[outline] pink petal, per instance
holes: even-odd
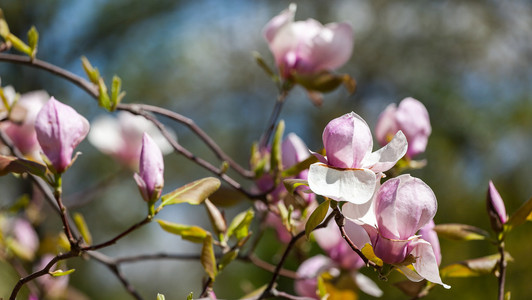
[[[317,288],[317,277],[323,272],[327,270],[333,266],[332,261],[328,258],[322,255],[318,255],[310,258],[304,261],[298,268],[297,273],[299,279],[295,280],[295,290],[298,295],[318,299],[316,294]]]
[[[350,24],[346,23],[332,23],[324,26],[317,36],[313,37],[313,46],[310,57],[308,58],[313,64],[313,71],[330,70],[334,70],[345,64],[351,56],[353,48],[353,31]]]
[[[162,153],[157,145],[149,135],[145,133],[143,136],[143,141],[139,167],[140,165],[139,175],[145,184],[146,192],[150,202],[158,199],[160,195],[160,191],[163,187],[164,181],[163,173],[164,169],[164,163]]]
[[[410,158],[425,151],[429,137],[431,133],[431,126],[428,112],[424,105],[419,101],[413,98],[406,98],[401,101],[397,109],[396,118],[398,128],[402,130],[407,137],[409,145],[407,154]]]
[[[439,271],[438,264],[432,248],[431,244],[426,241],[422,239],[418,239],[411,242],[409,248],[411,249],[409,253],[416,257],[416,262],[412,263],[416,271],[416,272],[424,278],[431,282],[442,285],[445,288],[449,290],[450,286],[443,283],[440,276]]]
[[[386,145],[399,130],[396,121],[395,116],[397,108],[395,104],[389,104],[386,108],[380,115],[375,128],[375,132],[376,138],[380,145],[382,146]]]
[[[268,42],[271,43],[273,39],[274,39],[280,28],[292,22],[293,22],[295,13],[297,8],[296,4],[291,3],[288,8],[284,10],[278,15],[273,18],[267,23],[263,29],[263,35]]]
[[[370,129],[366,122],[360,116],[353,112],[351,112],[329,122],[324,131],[322,136],[323,142],[326,152],[328,162],[331,166],[339,168],[360,168],[362,161],[367,154],[371,152],[373,145],[373,141]]]

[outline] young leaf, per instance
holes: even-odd
[[[518,226],[522,224],[527,220],[531,220],[532,218],[532,198],[531,198],[526,202],[510,217],[505,225],[508,226],[509,230]]]
[[[308,241],[309,238],[311,233],[314,229],[317,226],[322,222],[327,214],[330,204],[330,200],[327,200],[322,203],[313,211],[305,225],[305,234]]]
[[[161,220],[157,220],[162,229],[166,231],[180,236],[184,239],[193,242],[197,243],[201,243],[211,234],[199,226],[184,225]]]
[[[468,241],[473,240],[484,240],[489,238],[489,233],[481,229],[474,226],[463,224],[454,224],[440,224],[436,225],[434,229],[438,234],[440,236],[445,237],[449,239],[458,240]]]
[[[239,251],[239,249],[234,249],[224,254],[220,260],[218,264],[218,271],[222,271],[226,266],[236,258],[237,258]]]
[[[380,258],[375,255],[373,248],[370,244],[366,244],[361,250],[361,251],[367,259],[373,262],[377,265],[381,267],[383,266],[383,262]]]
[[[308,186],[308,182],[307,180],[299,179],[287,179],[283,180],[283,185],[284,183],[285,187],[289,193],[293,194],[297,188],[297,187],[302,186]]]
[[[285,169],[282,173],[282,177],[288,177],[295,176],[304,170],[308,169],[310,165],[316,162],[318,162],[318,160],[313,154],[306,159],[294,165],[287,169]]]
[[[222,214],[218,209],[209,199],[205,199],[204,203],[210,220],[214,230],[214,231],[217,237],[218,236],[222,233],[226,233],[227,227],[225,219]]]
[[[275,132],[272,144],[271,155],[271,160],[270,164],[273,171],[275,181],[278,182],[278,176],[282,170],[283,166],[282,165],[282,138],[284,133],[285,125],[284,121],[282,119],[278,124]]]
[[[28,44],[32,51],[32,53],[31,57],[34,58],[35,58],[37,51],[39,36],[39,34],[35,27],[36,26],[32,26],[28,32],[27,34],[28,36]]]
[[[500,254],[491,255],[479,258],[467,260],[446,266],[440,270],[441,277],[471,277],[483,275],[490,274],[497,269],[500,258]],[[509,253],[505,253],[505,261],[511,261],[513,260]]]
[[[203,241],[203,245],[201,255],[201,263],[205,270],[207,274],[208,274],[212,281],[214,281],[215,277],[216,277],[217,271],[216,261],[214,253],[213,246],[212,242],[213,242],[212,236],[209,233]]]
[[[74,272],[75,270],[76,269],[71,269],[66,271],[62,271],[60,268],[59,270],[51,271],[48,273],[54,277],[56,277],[65,276],[70,274]]]
[[[187,297],[187,300],[193,300],[193,292],[190,292]]]
[[[181,203],[186,202],[193,205],[197,205],[202,203],[205,199],[215,192],[219,188],[221,184],[219,179],[212,177],[208,177],[206,178],[200,179],[179,188],[161,197],[162,205],[163,206]]]
[[[94,84],[98,85],[99,83],[100,75],[98,69],[93,67],[90,63],[88,59],[84,56],[81,57],[82,63],[83,69],[84,69],[90,81]]]
[[[270,78],[274,79],[276,75],[274,73],[271,69],[266,63],[260,53],[259,53],[255,51],[252,53],[256,62],[267,75],[269,75]]]
[[[100,77],[98,81],[98,91],[99,89],[98,101],[99,105],[109,111],[111,111],[111,102],[108,94],[108,90],[103,78]]]
[[[254,215],[254,211],[252,209],[248,209],[247,211],[239,213],[238,215],[234,217],[227,230],[227,235],[226,233],[227,239],[233,235],[239,240],[243,239],[249,235],[249,228],[250,224],[253,219]]]
[[[79,230],[81,235],[87,244],[92,244],[92,237],[89,230],[84,218],[80,213],[74,213],[73,216],[74,222],[76,226]]]
[[[165,296],[162,294],[158,293],[157,295],[157,299],[155,300],[165,300]]]
[[[10,33],[8,33],[5,40],[10,41],[14,48],[23,53],[24,53],[29,56],[32,57],[32,49],[25,43],[16,36]]]
[[[120,77],[119,77],[115,75],[112,80],[111,93],[111,108],[114,110],[119,103],[120,103],[122,99],[125,95],[125,92],[121,91],[121,85],[122,83]]]
[[[3,176],[9,173],[16,173],[20,174],[25,173],[30,173],[37,176],[42,177],[46,174],[46,168],[45,166],[30,160],[22,159],[16,158],[18,157],[0,155],[0,176]]]

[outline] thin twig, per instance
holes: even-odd
[[[504,247],[504,243],[505,242],[501,241],[498,246],[498,250],[500,254],[499,266],[498,287],[498,300],[504,300],[504,296],[506,269],[505,254]]]
[[[246,178],[253,178],[255,174],[251,171],[244,168],[237,163],[228,155],[222,150],[216,142],[200,128],[197,125],[193,120],[175,112],[166,109],[151,105],[141,104],[135,104],[143,110],[147,111],[167,117],[175,121],[183,124],[189,128],[193,132],[210,148],[219,159],[226,162],[237,172]],[[119,105],[117,108],[119,109],[125,105]]]
[[[284,90],[282,91],[281,91],[277,99],[273,110],[271,115],[267,126],[265,131],[260,140],[259,144],[259,148],[264,148],[266,147],[274,129],[286,98],[288,94],[288,91]]]
[[[91,251],[101,249],[116,243],[117,241],[130,233],[148,223],[152,221],[152,216],[147,216],[146,218],[139,222],[133,225],[126,230],[115,237],[105,242],[96,245],[81,247],[80,250],[83,251]]]
[[[143,300],[142,296],[137,292],[133,285],[129,282],[121,271],[118,265],[115,260],[101,253],[95,251],[87,252],[92,258],[101,263],[111,270],[112,273],[117,277],[124,287],[128,293],[138,300]]]
[[[74,257],[79,255],[73,251],[69,251],[69,252],[55,256],[44,268],[29,275],[20,279],[17,283],[13,289],[11,294],[9,300],[15,300],[18,293],[23,286],[23,285],[32,280],[41,276],[45,275],[49,273],[51,268],[59,261]]]
[[[277,264],[273,274],[272,278],[268,284],[268,285],[261,295],[259,296],[257,300],[264,299],[273,296],[272,292],[275,284],[280,274],[280,271],[291,250],[297,241],[305,235],[305,231],[301,231],[296,235],[292,237],[287,246],[280,260]],[[326,227],[328,223],[332,218],[334,214],[330,214],[322,223],[316,226],[313,230],[317,230],[317,229]]]
[[[135,104],[122,104],[117,107],[117,109],[128,111],[134,114],[143,116],[157,126],[158,128],[172,146],[174,150],[200,166],[217,175],[227,183],[250,199],[255,199],[266,202],[265,194],[254,194],[249,192],[242,187],[241,184],[228,175],[220,168],[214,166],[208,162],[198,157],[182,146],[172,137],[163,124],[152,115],[144,110],[139,106]]]
[[[63,78],[73,83],[85,91],[94,98],[98,98],[99,93],[97,88],[93,84],[81,77],[77,75],[59,67],[44,61],[37,59],[32,59],[26,56],[4,53],[0,53],[0,61],[3,61],[12,63],[21,64],[44,70]]]

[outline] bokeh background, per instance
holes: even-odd
[[[429,162],[424,169],[411,172],[431,185],[440,203],[435,223],[465,223],[489,229],[485,200],[488,181],[492,179],[505,201],[510,214],[532,195],[530,176],[532,147],[532,2],[524,0],[428,1],[347,0],[343,1],[299,1],[295,20],[314,18],[322,22],[349,21],[353,25],[355,37],[354,55],[340,71],[351,74],[358,82],[357,92],[352,96],[342,89],[326,95],[322,107],[317,108],[308,100],[303,90],[296,88],[290,95],[280,117],[286,121],[287,132],[296,132],[313,151],[322,148],[321,133],[328,120],[354,110],[373,127],[380,112],[389,104],[410,96],[424,102],[430,114],[433,130],[426,153],[421,156]],[[2,0],[0,5],[13,33],[23,37],[32,24],[41,32],[38,57],[83,76],[80,55],[86,55],[108,81],[116,73],[122,78],[127,102],[142,102],[162,106],[192,118],[241,164],[247,165],[251,144],[258,139],[265,126],[276,97],[276,87],[253,61],[252,50],[261,53],[270,64],[273,60],[260,31],[266,22],[288,6],[289,1],[203,0],[190,1],[166,0],[139,1],[125,0]],[[85,215],[96,241],[104,241],[145,216],[145,208],[130,173],[121,171],[119,165],[96,150],[86,140],[80,147],[83,154],[65,180],[65,195],[86,190],[109,176],[114,176],[114,184],[85,206],[76,206],[76,197],[70,197],[72,209]],[[184,299],[189,292],[199,293],[203,272],[198,261],[169,261],[135,262],[124,267],[124,272],[146,299],[154,299],[158,291],[169,299]],[[44,72],[27,67],[0,63],[1,86],[12,85],[20,93],[45,88],[51,95],[73,106],[90,120],[103,112],[92,99],[70,83]],[[510,234],[506,244],[515,261],[508,266],[507,290],[512,291],[512,299],[525,299],[532,294],[531,225],[527,223]],[[119,256],[158,252],[195,253],[199,248],[163,232],[153,223],[102,252],[112,256]],[[77,270],[70,278],[72,284],[91,299],[130,299],[116,278],[104,267],[94,262],[75,259],[69,264]],[[223,272],[214,286],[220,298],[234,299],[270,280],[270,274],[246,263],[236,262]],[[453,289],[436,288],[427,299],[495,299],[497,286],[493,275],[475,278],[445,280]],[[175,154],[165,156],[165,191],[210,174]],[[486,242],[461,242],[442,240],[443,266],[457,261],[496,253],[495,247]],[[160,217],[166,220],[208,227],[203,208],[184,205],[165,208]],[[9,177],[0,180],[0,205],[7,206],[29,187]],[[187,129],[170,123],[185,147],[214,162],[212,155]],[[258,256],[275,263],[283,247],[276,241],[272,232],[268,232]],[[18,278],[6,264],[0,266],[0,296],[7,296]],[[389,283],[377,282],[385,292],[383,299],[407,299]],[[39,229],[41,234],[61,228],[51,214]],[[251,205],[234,194],[235,207],[225,209],[230,216]],[[280,287],[290,291],[293,281],[282,278]],[[363,271],[373,279],[378,280],[373,272]],[[289,263],[286,268],[297,268],[296,263]],[[360,299],[371,299],[362,293]]]

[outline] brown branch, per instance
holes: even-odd
[[[172,137],[163,124],[152,115],[144,110],[138,104],[120,104],[117,109],[128,111],[134,114],[143,116],[157,126],[158,128],[172,146],[176,152],[184,156],[188,159],[218,176],[235,189],[243,194],[250,199],[257,199],[266,202],[265,194],[254,194],[249,192],[242,187],[241,184],[228,175],[220,168],[214,166],[208,162],[198,157],[182,146]]]
[[[111,245],[114,244],[120,239],[137,229],[148,223],[152,221],[152,216],[147,216],[146,218],[139,222],[133,225],[126,230],[115,237],[105,242],[96,245],[83,247],[80,248],[81,251],[92,251],[100,249]]]
[[[9,300],[15,300],[18,293],[23,286],[23,285],[32,280],[41,276],[45,275],[49,273],[51,268],[59,261],[74,257],[78,255],[74,251],[70,251],[70,252],[58,255],[53,258],[44,268],[29,275],[20,279],[17,283],[13,289],[11,294]]]
[[[6,53],[0,53],[0,61],[8,62],[12,63],[25,65],[44,70],[63,78],[73,83],[85,91],[94,98],[97,99],[99,94],[98,89],[93,84],[81,77],[77,75],[59,67],[44,61],[35,58],[33,60],[29,57],[21,55],[10,54]]]
[[[296,235],[292,237],[287,246],[280,260],[276,266],[273,274],[272,278],[268,284],[268,285],[261,295],[256,300],[265,299],[274,296],[273,292],[274,286],[280,274],[281,269],[291,250],[297,241],[305,235],[305,231],[301,231]],[[315,227],[312,231],[322,228],[326,227],[328,223],[334,216],[334,214],[330,214],[323,222]]]
[[[500,254],[499,266],[498,285],[498,300],[504,300],[504,296],[506,269],[505,253],[504,248],[504,241],[500,241],[502,242],[499,242],[498,250]]]
[[[214,153],[219,159],[226,162],[236,171],[243,176],[247,178],[254,178],[255,174],[251,171],[244,168],[237,163],[221,149],[217,143],[208,135],[200,128],[199,128],[193,120],[175,112],[162,108],[155,106],[143,104],[136,104],[140,109],[164,116],[169,118],[186,126],[200,138]],[[124,105],[120,105],[116,108],[120,109]]]
[[[261,137],[259,144],[259,148],[263,148],[266,147],[275,127],[275,123],[276,124],[286,98],[288,94],[288,91],[284,90],[282,91],[281,91],[277,99],[273,110],[269,120],[268,124],[264,133]]]

